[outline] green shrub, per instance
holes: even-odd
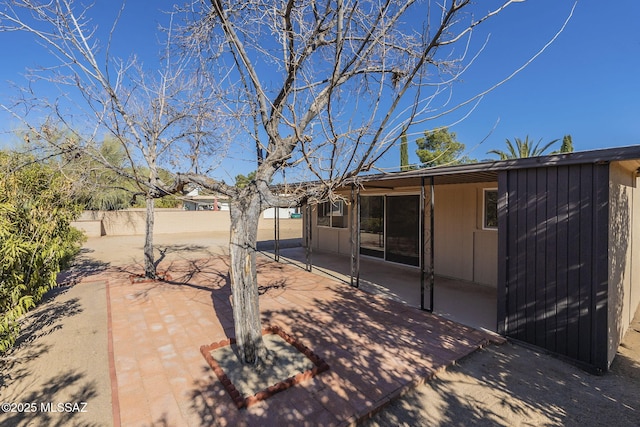
[[[70,226],[70,222],[78,217],[81,211],[80,206],[71,199],[71,184],[53,165],[34,163],[16,169],[16,165],[25,163],[28,159],[12,154],[0,153],[0,268],[0,353],[12,347],[19,332],[19,319],[40,300],[47,291],[56,285],[56,276],[79,250],[83,237],[82,233]]]

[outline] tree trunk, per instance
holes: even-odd
[[[256,248],[258,223],[261,211],[258,194],[239,198],[245,200],[232,201],[230,205],[231,226],[230,245],[230,275],[235,335],[237,348],[244,363],[259,366],[264,364],[266,360],[266,348],[262,339],[256,264]]]
[[[154,259],[153,237],[154,221],[154,198],[147,196],[146,199],[146,217],[145,232],[144,255],[144,263],[145,277],[147,278],[156,279],[156,271]]]

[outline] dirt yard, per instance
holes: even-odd
[[[508,426],[640,426],[640,309],[633,320],[609,372],[601,376],[595,376],[555,358],[511,343],[486,348],[462,360],[458,364],[392,403],[364,424],[368,426],[483,426],[487,425]]]

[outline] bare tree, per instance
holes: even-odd
[[[242,188],[225,184],[196,167],[179,176],[178,184],[190,181],[230,197],[230,268],[235,334],[243,362],[260,365],[268,359],[262,338],[256,270],[257,225],[261,212],[270,207],[283,207],[337,198],[334,188],[376,167],[376,162],[399,141],[401,134],[420,133],[416,126],[464,108],[472,110],[482,97],[520,71],[553,41],[565,26],[527,62],[480,93],[454,104],[451,91],[486,45],[473,43],[475,30],[520,0],[493,0],[478,7],[469,0],[420,1],[414,0],[325,0],[196,0],[183,10],[186,17],[185,31],[179,41],[186,61],[216,77],[207,79],[229,90],[219,101],[233,128],[244,135],[234,139],[234,152],[251,153],[256,176]],[[109,128],[129,149],[144,141],[148,148],[149,136],[140,133],[120,92],[119,81],[101,70],[77,22],[68,18],[71,0],[52,0],[45,7],[32,0],[5,0],[0,17],[3,26],[30,31],[43,39],[79,80],[96,82],[101,95],[94,110],[99,122],[111,120]],[[33,31],[7,4],[26,8],[48,23],[59,22],[53,43],[48,32]],[[272,188],[273,178],[287,170],[311,184],[283,190]],[[143,185],[155,191],[163,188],[153,175]],[[83,62],[65,50],[70,43]],[[52,10],[53,17],[37,15],[43,9]],[[146,151],[147,163],[156,161],[152,151]],[[193,139],[192,147],[201,147],[200,139]],[[123,73],[131,68],[125,63],[119,70]],[[207,121],[199,121],[196,129]]]
[[[229,196],[231,221],[230,264],[236,339],[244,362],[258,364],[265,360],[266,351],[261,338],[256,269],[256,240],[259,215],[264,209],[337,198],[334,189],[360,173],[375,168],[376,163],[405,133],[416,132],[415,126],[463,108],[471,109],[486,94],[512,77],[530,61],[478,94],[453,105],[449,93],[484,47],[484,41],[472,52],[474,30],[520,0],[502,0],[475,6],[468,0],[429,1],[395,0],[371,1],[329,0],[320,2],[312,0],[200,0],[190,4],[189,13],[197,17],[187,28],[188,36],[181,42],[184,49],[204,61],[214,56],[218,59],[207,63],[211,71],[219,73],[217,81],[236,90],[236,98],[226,100],[227,110],[234,113],[235,127],[244,131],[245,153],[254,153],[255,177],[248,185],[237,188],[199,174],[186,174],[184,178]],[[313,183],[297,189],[275,192],[270,185],[277,174],[285,170],[299,173],[298,177]],[[540,54],[564,28],[569,17],[557,34],[529,60]]]
[[[213,146],[210,139],[220,122],[211,116],[214,112],[212,92],[214,85],[184,58],[172,54],[171,14],[167,14],[169,22],[164,33],[166,37],[160,65],[149,72],[135,57],[124,60],[110,56],[109,46],[117,21],[107,33],[107,41],[102,43],[98,38],[98,28],[91,23],[91,9],[71,0],[58,0],[44,3],[34,0],[7,0],[2,3],[0,13],[0,31],[27,31],[58,61],[55,67],[32,70],[32,80],[44,80],[72,91],[61,95],[76,104],[72,110],[65,109],[64,99],[48,100],[31,91],[31,87],[24,88],[18,104],[8,108],[21,119],[32,135],[47,142],[52,149],[67,153],[71,150],[99,162],[116,173],[133,181],[146,201],[146,222],[144,252],[145,277],[156,278],[153,246],[154,200],[177,190],[178,186],[163,182],[159,174],[160,165],[179,166],[181,157],[189,164],[194,158],[188,154],[189,140],[201,141],[198,154],[203,157]],[[118,142],[124,150],[126,161],[115,163],[97,146],[106,136]],[[38,107],[46,111],[47,119],[44,124],[36,124],[18,112],[18,106],[28,110]],[[61,139],[60,130],[69,136]]]

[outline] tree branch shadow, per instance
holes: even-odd
[[[57,403],[84,403],[88,402],[98,394],[95,382],[86,380],[84,375],[73,368],[57,375],[50,377],[42,387],[21,395],[18,400],[9,396],[2,396],[5,402],[35,403],[37,410],[30,412],[5,413],[2,425],[13,426],[47,426],[62,427],[70,425],[95,426],[100,426],[99,423],[88,422],[84,420],[80,423],[76,422],[86,417],[79,411],[62,412],[58,410]],[[61,402],[59,396],[65,393],[68,389],[78,389],[65,400]],[[90,411],[87,405],[85,411]]]
[[[30,371],[25,367],[25,363],[50,351],[51,345],[39,342],[40,338],[47,336],[62,328],[61,321],[67,317],[72,317],[84,311],[76,297],[63,302],[55,299],[68,291],[68,286],[62,286],[51,290],[45,294],[39,305],[20,320],[21,330],[13,348],[0,357],[4,367],[0,372],[0,390],[7,386],[9,382],[21,382],[30,376]]]
[[[93,251],[83,247],[73,261],[70,267],[65,270],[60,272],[57,277],[57,281],[59,285],[73,285],[82,281],[82,279],[107,271],[111,266],[111,264],[91,258],[88,254],[89,254]]]
[[[22,319],[23,327],[14,347],[0,358],[2,365],[0,372],[0,393],[3,402],[16,403],[32,403],[36,405],[31,412],[22,411],[5,413],[1,424],[9,426],[64,426],[71,425],[96,426],[100,424],[89,421],[91,416],[77,411],[61,412],[56,405],[60,403],[73,403],[89,402],[99,394],[95,381],[87,379],[85,373],[74,368],[65,369],[54,375],[48,376],[48,369],[42,373],[42,363],[35,360],[49,353],[54,347],[49,337],[63,329],[63,320],[78,315],[84,311],[78,298],[62,298],[69,290],[70,286],[61,286],[46,293],[41,304]],[[91,412],[88,404],[85,410]]]

